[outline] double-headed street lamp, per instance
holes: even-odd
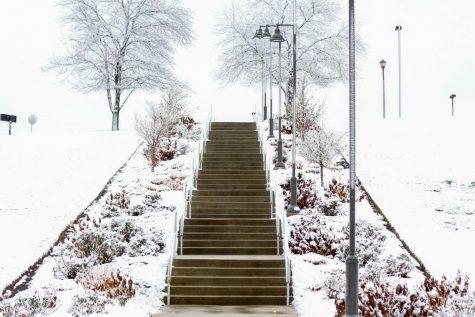
[[[285,168],[285,165],[283,161],[282,149],[282,138],[281,134],[282,126],[282,112],[281,108],[282,104],[282,63],[281,48],[282,44],[285,40],[282,35],[278,23],[275,29],[274,33],[270,39],[271,43],[272,42],[278,43],[279,47],[278,61],[279,67],[279,78],[278,93],[279,91],[278,98],[278,125],[279,133],[278,131],[277,153],[278,151],[277,161],[275,165],[276,168]]]
[[[264,73],[265,69],[265,60],[264,62],[265,53],[264,53],[261,59],[261,93],[262,111],[263,117],[262,115],[262,119],[264,122],[267,118],[267,109],[266,100],[265,81],[265,77]],[[259,28],[256,32],[254,36],[254,39],[262,39],[264,35],[262,28]]]
[[[398,66],[399,84],[399,118],[401,118],[402,114],[402,84],[401,65],[401,36],[402,26],[399,25],[395,27],[395,31],[399,32],[398,33]]]
[[[452,94],[449,98],[451,99],[452,112],[452,116],[454,116],[454,100],[456,96],[456,94]]]
[[[385,87],[385,72],[386,62],[384,59],[380,61],[380,65],[382,70],[382,78],[383,96],[383,119],[387,118],[386,117],[386,104]]]
[[[281,119],[282,121],[281,106],[282,101],[281,98],[281,85],[282,81],[281,68],[281,43],[285,40],[281,33],[280,27],[292,27],[293,33],[293,90],[292,113],[292,166],[291,189],[291,200],[287,210],[291,214],[299,213],[300,209],[297,204],[297,189],[296,166],[296,106],[297,98],[296,100],[297,88],[297,67],[296,69],[297,64],[296,60],[297,56],[297,48],[296,50],[297,38],[295,24],[282,24],[261,26],[256,32],[256,36],[262,34],[261,38],[267,37],[268,32],[270,36],[269,27],[275,27],[274,34],[269,37],[271,42],[279,42],[279,125],[278,155],[276,167],[279,168],[285,168],[282,157]],[[272,68],[270,68],[271,92],[272,90]],[[294,22],[295,20],[295,2],[294,0]],[[265,27],[265,32],[261,31],[263,27]],[[272,127],[270,131],[274,131],[271,123],[271,127]],[[271,104],[271,114],[272,112],[272,102]]]

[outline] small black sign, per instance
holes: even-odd
[[[17,122],[17,116],[14,115],[2,114],[0,116],[0,121],[3,121],[15,123]]]

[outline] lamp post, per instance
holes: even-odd
[[[345,313],[345,317],[358,317],[358,258],[356,257],[355,238],[356,223],[355,218],[355,187],[356,183],[355,160],[355,153],[356,149],[355,145],[356,115],[355,106],[356,102],[355,75],[355,15],[354,0],[349,0],[349,116],[350,120],[349,125],[349,143],[350,175],[350,203],[349,226],[349,254],[346,260],[346,290]]]
[[[382,78],[383,96],[383,119],[387,118],[386,117],[386,106],[385,89],[385,72],[386,62],[384,59],[380,61],[380,65],[382,70]]]
[[[297,205],[297,189],[296,166],[296,110],[297,78],[296,74],[297,70],[296,64],[297,52],[297,44],[296,7],[296,0],[293,0],[293,61],[293,88],[292,117],[292,166],[291,189],[291,199],[290,204],[287,209],[287,213],[295,214],[300,212],[300,209]]]
[[[262,110],[262,114],[263,120],[266,120],[267,109],[266,108],[265,84],[264,77],[264,68],[265,70],[264,61],[264,57],[265,56],[261,57],[261,96]],[[262,28],[259,28],[256,32],[253,38],[256,39],[262,39],[263,35],[263,33]]]
[[[269,134],[268,138],[272,138],[274,137],[273,132],[273,82],[272,55],[272,42],[270,41],[271,35],[269,29],[269,25],[266,25],[265,30],[263,34],[263,38],[269,38],[269,107],[270,112],[269,115]]]
[[[395,27],[395,31],[399,32],[398,33],[398,64],[399,84],[399,118],[401,118],[402,114],[402,94],[401,89],[402,91],[401,66],[401,36],[402,26],[399,25]]]
[[[454,116],[454,100],[456,96],[456,94],[452,94],[449,98],[451,99],[452,112],[452,116]]]
[[[279,129],[278,133],[277,150],[278,154],[277,157],[277,161],[274,168],[285,168],[285,165],[283,161],[282,148],[282,136],[281,132],[282,128],[282,112],[281,108],[282,102],[282,68],[281,45],[285,40],[282,35],[278,23],[275,29],[274,33],[270,39],[271,43],[272,42],[278,43],[279,47],[279,51],[278,58],[279,69],[278,102],[278,129]]]

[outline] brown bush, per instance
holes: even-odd
[[[77,278],[77,282],[86,288],[95,291],[99,291],[105,294],[110,298],[131,298],[135,295],[135,291],[133,286],[133,282],[131,278],[124,277],[118,272],[113,272],[109,270],[100,270],[96,272],[88,272],[83,277]]]

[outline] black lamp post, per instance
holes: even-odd
[[[399,25],[395,27],[395,31],[399,32],[398,33],[398,65],[399,83],[399,118],[401,118],[402,114],[402,91],[401,64],[401,36],[402,26]]]
[[[456,96],[456,94],[452,94],[449,98],[451,99],[452,112],[452,116],[454,116],[454,100]]]
[[[273,68],[272,61],[272,43],[273,42],[269,41],[269,98],[270,104],[269,111],[269,134],[268,138],[272,138],[274,137],[273,132],[273,71],[272,66]],[[269,25],[266,25],[263,35],[263,38],[270,39],[271,35],[269,29]]]
[[[356,148],[355,144],[356,120],[356,111],[355,107],[356,103],[355,72],[355,11],[354,0],[349,0],[349,116],[350,120],[349,125],[349,149],[350,171],[350,202],[349,225],[349,254],[346,260],[346,289],[345,312],[345,317],[359,317],[358,306],[358,293],[359,289],[358,272],[358,259],[356,255],[356,239],[355,198],[356,176],[355,168]]]
[[[385,72],[386,62],[384,59],[380,61],[380,65],[382,70],[382,76],[383,94],[383,119],[387,118],[386,117],[386,104],[385,87]]]
[[[267,119],[267,115],[266,96],[265,88],[264,75],[264,55],[261,59],[261,95],[262,111],[263,115],[262,119],[265,120]],[[254,36],[254,39],[262,39],[263,37],[263,32],[261,26],[260,28],[256,30],[256,32]]]
[[[279,70],[279,83],[278,88],[279,86],[278,103],[278,126],[279,132],[278,130],[277,152],[278,152],[277,161],[275,165],[276,168],[285,168],[285,165],[283,161],[282,148],[282,137],[281,133],[282,127],[282,112],[281,108],[282,102],[282,67],[281,48],[282,42],[286,41],[285,40],[282,35],[278,23],[275,29],[274,33],[270,39],[271,42],[279,43],[279,52],[278,56]]]

